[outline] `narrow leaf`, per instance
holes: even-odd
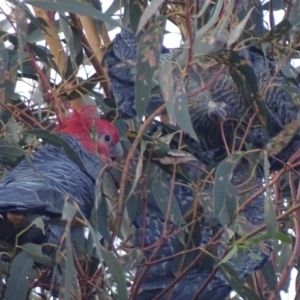
[[[128,298],[126,284],[125,276],[123,272],[123,270],[119,262],[115,256],[114,255],[114,254],[108,251],[102,247],[102,254],[105,262],[117,285],[118,297],[119,300],[127,300]]]
[[[178,124],[178,125],[184,132],[189,134],[192,138],[198,141],[198,138],[193,128],[189,112],[188,105],[188,100],[187,95],[179,66],[170,60],[167,60],[164,64],[159,73],[159,81],[161,88],[162,93],[164,98],[167,110],[170,124],[174,125]]]
[[[56,1],[50,0],[46,0],[42,1],[38,0],[26,0],[23,2],[33,6],[52,11],[67,12],[90,17],[104,22],[110,25],[124,28],[122,25],[112,18],[98,10],[89,5],[81,3],[77,1],[73,1],[57,0]]]
[[[284,127],[284,128],[279,134],[272,138],[269,142],[264,148],[268,153],[270,155],[274,156],[276,155],[286,147],[294,137],[296,135],[299,128],[299,120],[295,120],[290,123]]]
[[[239,38],[243,31],[245,26],[247,23],[253,10],[254,10],[254,7],[252,7],[242,21],[234,28],[232,30],[230,33],[229,38],[227,42],[228,47],[229,46],[236,42],[238,38]]]
[[[4,300],[23,300],[27,299],[27,295],[30,285],[28,279],[32,271],[33,264],[33,260],[23,251],[14,258],[12,263],[10,267],[10,274],[8,278],[7,284],[4,297]]]
[[[215,215],[219,218],[219,220],[223,226],[227,225],[231,221],[233,213],[237,210],[238,191],[230,182],[232,178],[234,169],[239,162],[243,155],[243,154],[238,152],[229,156],[220,163],[216,171],[214,187],[213,188],[214,210]]]
[[[183,217],[177,200],[174,195],[173,191],[170,188],[170,180],[172,179],[167,179],[166,173],[162,171],[159,175],[154,178],[151,185],[151,190],[157,204],[160,209],[163,213],[165,215],[166,215],[168,206],[168,201],[171,201],[171,209],[170,211],[169,220],[174,224],[179,225],[183,225],[186,223]],[[171,194],[171,200],[170,199],[170,192]]]
[[[154,85],[153,77],[155,72],[159,67],[162,44],[163,34],[163,25],[165,21],[165,17],[161,17],[146,30],[140,40],[137,57],[137,62],[136,66],[137,72],[135,82],[135,106],[138,119],[141,121],[146,112],[147,107],[149,102],[150,93]]]
[[[20,248],[27,253],[30,258],[36,262],[41,264],[50,266],[54,264],[53,263],[52,259],[48,256],[43,254],[42,251],[41,246],[36,244],[31,243],[27,243],[23,245]]]
[[[265,152],[264,157],[264,170],[266,186],[265,207],[265,220],[267,232],[270,234],[271,238],[275,238],[277,225],[276,215],[275,208],[274,204],[271,198],[271,192],[269,186],[269,170],[270,166],[267,155]]]
[[[165,1],[163,0],[154,0],[152,1],[151,1],[147,8],[144,11],[140,18],[136,34],[145,26],[148,21],[154,14],[158,9],[160,5]]]
[[[144,11],[147,4],[147,1],[145,0],[135,0],[133,1],[128,1],[129,3],[128,9],[129,11],[129,17],[130,27],[134,33],[137,31],[138,25],[143,12]],[[126,0],[125,4],[127,2]]]
[[[264,278],[267,284],[271,291],[275,292],[276,295],[277,285],[277,277],[274,271],[274,269],[271,261],[269,260],[264,266],[261,270]]]
[[[246,282],[242,279],[240,277],[236,271],[228,265],[226,264],[220,264],[219,269],[222,273],[232,288],[245,300],[260,300],[260,298],[256,295],[257,294],[245,285]]]
[[[216,267],[224,263],[227,263],[235,254],[236,256],[237,250],[238,252],[238,248],[236,245],[232,247],[232,248],[226,255],[216,266]]]
[[[18,44],[19,60],[19,64],[21,72],[23,71],[22,68],[23,54],[23,50],[26,44],[27,32],[27,26],[28,28],[27,19],[27,15],[25,11],[20,6],[16,6],[15,11],[16,20],[17,30]]]
[[[66,268],[64,274],[64,300],[69,300],[73,299],[72,294],[74,295],[75,287],[74,280],[75,282],[76,270],[74,264],[71,235],[70,220],[68,220],[66,227]]]
[[[265,42],[269,42],[277,40],[282,38],[284,34],[288,33],[292,28],[292,25],[289,20],[285,19],[271,29],[268,33],[264,35],[263,39]]]

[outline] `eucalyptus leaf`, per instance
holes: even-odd
[[[106,264],[114,279],[116,281],[118,293],[118,299],[121,300],[127,300],[128,298],[126,284],[125,276],[122,268],[119,262],[115,256],[110,252],[102,248],[102,254]]]
[[[27,253],[30,258],[36,262],[44,265],[51,266],[53,265],[53,260],[48,256],[42,253],[42,249],[40,245],[38,245],[31,243],[26,243],[20,247],[23,251]]]
[[[46,0],[42,1],[38,0],[26,0],[23,2],[33,6],[41,8],[46,10],[55,11],[67,12],[91,17],[109,24],[113,26],[122,27],[118,22],[107,15],[103,13],[89,5],[75,1],[67,0],[69,1],[61,0],[57,0],[54,2],[51,0]]]
[[[228,225],[232,219],[232,217],[237,208],[238,200],[238,192],[231,182],[231,181],[235,167],[237,166],[243,156],[242,152],[238,153],[238,152],[229,156],[221,162],[217,168],[215,177],[215,181],[213,189],[214,209],[214,213],[218,217],[220,221],[223,226]]]
[[[14,258],[12,263],[10,267],[10,275],[8,278],[4,296],[4,300],[26,300],[28,291],[30,286],[28,279],[33,271],[33,261],[23,250]]]
[[[135,80],[135,107],[137,115],[140,121],[141,121],[146,111],[149,101],[150,93],[152,89],[155,84],[153,80],[154,73],[158,69],[160,61],[161,52],[163,37],[163,25],[165,22],[165,17],[161,17],[154,23],[145,31],[140,39],[139,44],[137,58],[137,62],[136,66],[137,72]]]
[[[218,266],[220,270],[226,279],[236,292],[245,300],[262,300],[256,294],[256,293],[245,285],[245,281],[244,280],[240,278],[239,274],[232,268],[227,264],[222,264]]]

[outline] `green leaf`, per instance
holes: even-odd
[[[271,238],[275,238],[275,236],[277,225],[276,218],[275,207],[273,201],[267,196],[266,195],[265,202],[265,220],[267,232],[269,233]]]
[[[193,128],[189,112],[188,105],[188,100],[187,95],[179,66],[170,60],[167,60],[164,64],[159,73],[159,81],[161,89],[166,106],[168,114],[170,124],[174,125],[178,124],[178,125],[184,132],[189,134],[189,135],[198,142],[198,138]]]
[[[142,176],[143,166],[143,156],[147,146],[149,142],[145,141],[142,141],[141,144],[141,149],[138,157],[138,161],[135,170],[135,174],[134,181],[130,184],[132,184],[130,191],[127,195],[125,202],[126,203],[133,193],[137,190],[136,188],[140,180],[141,174]]]
[[[280,255],[277,256],[278,264],[278,272],[280,272],[280,273],[286,268],[291,257],[293,252],[293,247],[291,244],[287,244],[283,243],[280,246]]]
[[[140,122],[145,114],[149,101],[150,93],[152,89],[155,84],[153,80],[154,74],[159,67],[163,36],[163,25],[165,22],[165,17],[160,17],[145,31],[140,40],[138,49],[137,58],[136,68],[137,72],[135,80],[135,107],[137,115]]]
[[[4,157],[7,159],[14,161],[16,161],[18,158],[23,157],[27,154],[26,153],[22,148],[16,146],[8,145],[4,145],[4,140],[2,140],[0,146],[0,157]]]
[[[261,262],[262,261],[262,257],[254,252],[251,251],[248,255],[251,260],[256,260]]]
[[[139,22],[136,34],[140,32],[141,28],[142,30],[143,28],[149,20],[154,14],[154,13],[158,11],[158,9],[160,6],[164,1],[165,0],[152,0],[151,2],[144,11],[141,16],[139,20]]]
[[[28,19],[38,28],[42,31],[48,32],[47,31],[47,24],[45,20],[41,18],[36,17],[29,8],[28,6],[18,0],[7,0],[16,6],[17,7],[19,7],[25,11]]]
[[[281,38],[292,29],[292,25],[289,20],[285,19],[283,20],[275,26],[266,34],[263,37],[264,42],[268,42],[275,41],[279,39],[283,39]]]
[[[129,17],[130,27],[134,33],[136,33],[141,16],[147,5],[147,0],[135,0],[133,1],[129,1]]]
[[[165,143],[164,143],[159,140],[152,137],[148,135],[144,134],[142,137],[142,141],[146,143],[148,141],[147,146],[144,152],[146,157],[148,158],[152,157],[155,159],[162,158],[168,155],[169,151],[171,151],[171,150],[170,146]],[[137,135],[137,132],[129,130],[126,131],[126,136],[128,137],[129,141],[133,143]]]
[[[52,259],[48,256],[43,254],[41,246],[36,244],[30,243],[26,243],[19,247],[25,252],[26,252],[31,259],[38,263],[49,266],[53,265],[53,263]]]
[[[125,276],[122,268],[119,262],[115,256],[114,255],[114,254],[108,251],[102,247],[102,254],[105,262],[117,285],[118,297],[119,300],[126,300],[128,299],[126,283]]]
[[[146,144],[146,148],[144,152],[145,157],[148,159],[150,158],[153,163],[159,167],[159,168],[168,173],[171,174],[173,173],[173,164],[165,164],[161,162],[161,159],[171,156],[169,154],[171,150],[171,147],[165,143],[157,139],[152,137],[145,134],[144,134],[142,138],[142,141],[147,142]],[[126,135],[129,140],[129,141],[133,143],[137,135],[138,134],[134,131],[127,130]],[[176,171],[176,177],[185,180],[189,177],[188,176],[178,171],[177,173]],[[179,167],[178,170],[182,171]],[[139,148],[140,150],[140,145]]]
[[[2,75],[0,80],[1,86],[6,81],[5,76],[5,72],[6,72],[8,68],[9,62],[8,50],[6,48],[2,36],[0,39],[0,74]]]
[[[88,16],[97,20],[99,20],[113,26],[121,27],[126,30],[122,25],[115,20],[111,18],[107,15],[89,5],[81,3],[77,1],[67,0],[58,0],[54,1],[50,0],[26,0],[23,2],[33,6],[41,8],[46,10],[62,12],[67,12],[76,14],[81,15]]]
[[[111,4],[109,8],[107,9],[105,13],[107,16],[111,16],[119,10],[122,6],[122,1],[120,0],[114,0]]]
[[[183,225],[186,223],[183,217],[177,200],[172,190],[170,189],[171,185],[170,180],[172,179],[167,179],[167,175],[165,172],[161,171],[153,180],[151,184],[151,191],[154,198],[158,206],[165,216],[166,216],[167,211],[169,203],[167,202],[171,201],[170,205],[171,205],[170,213],[168,222],[169,220],[174,224],[179,225]]]
[[[277,232],[276,235],[276,239],[280,241],[284,244],[292,244],[293,242],[293,240],[290,235],[280,232]]]
[[[43,46],[33,44],[31,43],[27,43],[27,45],[33,53],[38,59],[40,61],[44,63],[52,68],[58,73],[59,73],[59,70],[54,60],[52,55],[47,48],[41,47]],[[22,58],[25,59],[25,58],[26,57]]]
[[[232,248],[226,255],[216,266],[216,267],[224,263],[227,263],[231,258],[237,254],[238,248],[235,244]]]
[[[226,264],[221,264],[220,266],[219,264],[219,269],[222,273],[232,288],[245,300],[261,300],[256,294],[256,293],[245,285],[246,282],[242,279],[240,277],[236,271],[228,265]]]
[[[42,217],[39,216],[37,217],[31,222],[30,226],[36,225],[35,226],[40,229],[41,229],[44,233],[45,227],[44,221]]]
[[[238,195],[238,191],[230,182],[233,175],[233,171],[243,156],[243,152],[237,152],[229,156],[220,163],[216,171],[215,177],[215,181],[213,189],[214,209],[214,213],[219,219],[220,223],[224,226],[230,223],[233,215],[237,208]]]
[[[108,214],[107,201],[111,201],[109,200],[111,199],[107,200],[103,195],[103,191],[102,186],[98,180],[97,180],[95,188],[95,193],[96,197],[94,209],[91,219],[92,220],[93,220],[96,227],[99,231],[102,236],[104,237],[106,241],[109,241],[110,239],[109,227],[108,222]]]
[[[71,222],[76,214],[77,210],[75,206],[67,201],[65,201],[62,214],[62,219],[68,221],[66,222]]]
[[[80,289],[77,280],[77,274],[74,263],[73,250],[72,239],[71,224],[77,211],[76,207],[72,204],[67,201],[66,200],[63,208],[62,219],[67,221],[65,229],[65,237],[66,235],[65,242],[66,255],[65,268],[65,272],[63,272],[64,286],[64,300],[69,300],[73,299],[72,295],[76,294],[76,298],[80,298]],[[56,250],[60,252],[60,249]]]
[[[82,49],[82,43],[80,35],[78,31],[75,27],[68,25],[70,24],[66,21],[66,17],[64,15],[59,18],[59,22],[67,42],[68,48],[70,54],[68,57],[67,64],[65,67],[64,71],[63,78],[68,81],[74,76],[79,68],[81,63],[82,63],[82,60],[78,61],[79,57],[83,58]]]
[[[4,300],[26,300],[28,291],[30,286],[28,279],[33,271],[33,260],[22,250],[14,259],[10,266],[10,274],[8,278],[7,284],[4,296]]]
[[[73,296],[76,289],[77,291],[76,281],[76,277],[77,273],[74,264],[73,250],[72,248],[71,229],[70,224],[71,220],[68,220],[65,233],[66,233],[66,268],[64,274],[64,300],[71,300],[73,299],[72,294]]]
[[[266,186],[265,206],[264,211],[265,209],[265,220],[267,232],[269,233],[272,239],[275,238],[277,225],[276,214],[275,207],[273,202],[271,198],[271,193],[269,185],[269,170],[270,166],[267,155],[265,153],[264,158],[264,170]]]
[[[263,23],[264,21],[264,14],[262,8],[261,2],[257,2],[254,4],[255,3],[248,1],[250,2],[244,3],[244,4],[237,14],[237,16],[240,23],[245,17],[249,11],[250,10],[254,7],[254,9],[251,14],[250,18],[246,26],[242,36],[244,40],[250,38],[254,36],[260,38],[258,37],[262,37],[266,30]]]
[[[269,141],[267,145],[263,149],[268,152],[269,155],[274,156],[281,152],[284,148],[286,148],[297,133],[298,130],[300,126],[299,120],[295,120],[285,126],[283,130]]]
[[[206,20],[203,19],[203,21],[206,21],[205,24],[201,24],[200,28],[196,33],[196,35],[197,39],[201,40],[204,35],[205,37],[205,35],[213,25],[220,21],[220,13],[224,7],[224,0],[219,0],[221,1],[216,2],[216,6],[215,4],[214,7],[212,16],[210,12],[207,12],[207,15],[209,15],[209,18]],[[204,4],[199,14],[200,15],[205,11],[206,7]],[[209,3],[211,1],[205,1],[206,3],[208,2]]]
[[[241,35],[244,30],[244,28],[246,25],[254,9],[254,7],[252,7],[248,12],[246,16],[244,18],[236,27],[231,30],[228,41],[227,40],[227,45],[229,46],[236,42]]]
[[[80,210],[79,212],[80,214],[82,219],[84,220],[85,224],[88,229],[92,240],[93,240],[95,247],[97,256],[98,256],[100,263],[103,267],[103,262],[102,249],[101,245],[99,241],[98,235],[91,224],[86,218],[82,212]]]
[[[264,278],[267,284],[271,291],[275,292],[276,295],[277,285],[277,277],[274,271],[273,265],[271,261],[270,260],[266,262],[266,263],[261,270]]]
[[[263,241],[267,240],[271,238],[270,234],[267,232],[263,232],[265,233],[253,237],[248,240],[249,244],[258,244]],[[284,244],[292,244],[292,240],[291,237],[287,236],[287,235],[280,232],[276,232],[275,237],[276,239],[280,241]]]
[[[28,27],[27,20],[27,15],[25,11],[19,6],[18,5],[15,9],[16,22],[17,28],[18,46],[19,58],[19,62],[21,73],[22,71],[23,51],[26,45],[27,33],[27,25]]]

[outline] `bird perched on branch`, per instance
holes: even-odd
[[[214,268],[226,253],[226,249],[235,240],[243,236],[264,223],[264,195],[261,194],[248,204],[231,223],[220,237],[211,244],[210,248],[204,249],[211,241],[214,236],[222,227],[218,218],[214,213],[213,188],[212,184],[199,185],[199,180],[203,179],[203,174],[199,169],[200,162],[193,163],[188,165],[189,180],[175,179],[174,189],[172,191],[172,178],[161,170],[154,176],[153,181],[149,185],[155,184],[155,192],[149,193],[146,201],[147,205],[135,221],[135,246],[142,249],[146,258],[145,265],[140,266],[134,287],[137,293],[131,299],[168,299],[185,300],[194,299],[203,300],[209,298],[213,300],[225,299],[231,291],[238,288],[230,284],[219,270],[210,278]],[[245,246],[238,246],[235,253],[226,262],[227,266],[231,267],[242,280],[255,270],[261,268],[266,262],[270,254],[268,244],[263,243],[259,246],[249,244]],[[251,170],[249,164],[245,161],[241,161],[232,174],[227,174],[228,178],[232,178],[231,183],[241,195],[235,199],[240,206],[262,187],[260,178],[251,178]],[[173,285],[173,281],[191,264],[194,265]],[[169,217],[165,216],[169,201],[172,201]],[[229,196],[223,195],[222,201]],[[241,193],[246,190],[250,192]],[[223,210],[227,209],[225,204]],[[163,206],[162,202],[167,202]]]
[[[277,67],[276,63],[267,57],[257,48],[252,47],[238,51],[222,49],[224,43],[216,43],[215,47],[210,47],[216,52],[205,54],[194,53],[195,57],[185,70],[186,77],[180,79],[185,82],[185,91],[188,101],[189,111],[194,129],[200,141],[200,148],[215,152],[215,161],[221,161],[227,154],[224,144],[224,136],[229,149],[240,149],[244,141],[256,148],[262,148],[287,125],[297,119],[299,111],[299,91],[297,86],[289,82]],[[115,38],[112,45],[107,51],[106,60],[109,71],[112,95],[116,100],[121,114],[125,117],[133,117],[135,113],[135,81],[138,46],[134,35],[127,31],[122,31]],[[181,65],[182,71],[186,64],[186,50],[177,50],[169,53],[162,47],[161,62],[154,80],[158,86],[160,73],[164,68],[164,62],[172,61],[175,68]],[[150,93],[147,114],[150,114],[167,100],[172,102],[178,95],[174,94],[172,99],[164,99],[163,93],[156,90]],[[279,153],[278,158],[285,161],[300,147],[299,129],[296,136],[290,144]],[[249,122],[256,110],[257,115],[249,126]],[[263,124],[262,118],[267,118],[268,124]],[[219,126],[223,123],[224,133],[223,135]],[[174,86],[177,79],[174,76],[173,81]],[[257,111],[260,105],[261,111]],[[172,68],[169,73],[172,74]]]
[[[136,228],[135,239],[135,246],[141,248],[146,258],[145,265],[140,266],[132,291],[132,299],[208,299],[217,300],[226,298],[233,287],[219,270],[214,274],[214,267],[226,252],[228,241],[246,235],[241,228],[256,228],[264,223],[264,195],[262,194],[249,203],[236,219],[240,221],[239,225],[233,221],[236,227],[233,231],[226,229],[226,234],[222,234],[218,242],[214,242],[209,252],[202,251],[209,244],[215,233],[223,228],[219,216],[214,215],[214,196],[212,195],[213,185],[206,185],[198,190],[196,182],[201,176],[201,172],[190,167],[189,172],[193,174],[190,178],[193,186],[184,181],[177,180],[172,191],[172,179],[167,176],[162,180],[156,181],[154,186],[148,187],[152,194],[148,194],[144,210],[134,222]],[[242,139],[247,123],[254,112],[247,114],[248,109],[252,109],[250,104],[246,102],[231,76],[229,67],[224,65],[224,72],[220,74],[213,83],[208,82],[222,69],[220,65],[210,59],[207,65],[194,62],[186,71],[185,87],[188,98],[189,111],[194,129],[204,150],[221,152],[215,159],[216,163],[221,162],[226,155],[219,124],[225,121],[225,136],[230,149],[234,142],[235,127],[245,117],[242,129],[237,130],[237,142]],[[124,117],[133,117],[135,113],[135,86],[137,46],[135,36],[126,31],[121,31],[107,51],[106,57],[111,83],[111,91]],[[269,256],[268,245],[263,243],[262,248],[256,246],[238,247],[238,250],[227,263],[242,279],[264,265]],[[233,173],[231,183],[241,193],[237,202],[241,205],[262,186],[261,176],[251,178],[252,170],[246,162],[240,162]],[[284,126],[294,118],[294,107],[290,101],[289,112],[277,108],[280,101],[271,104],[271,96],[283,97],[284,93],[275,87],[266,93],[266,103],[269,109],[274,111],[274,118],[278,127]],[[260,92],[266,88],[269,75],[264,68],[267,64],[262,54],[246,50],[245,55],[257,73]],[[260,147],[264,146],[277,131],[271,133],[261,124],[257,118],[246,139],[247,142]],[[149,103],[146,114],[150,114],[158,107],[164,103],[163,93],[156,91],[150,94]],[[169,218],[166,217],[167,201],[172,201],[173,208]],[[192,261],[194,265],[176,282],[172,284]],[[170,55],[162,53],[160,57],[170,61]],[[248,183],[252,187],[249,193],[242,194],[242,190],[249,188]],[[173,54],[171,60],[181,59],[180,54]],[[282,77],[276,78],[276,85],[285,81]],[[158,184],[162,185],[163,192],[158,196]],[[261,59],[257,62],[254,60],[256,55]],[[256,259],[251,258],[251,254],[256,255]],[[179,216],[185,216],[184,222]],[[162,62],[159,71],[164,67]],[[159,75],[156,74],[157,85]],[[230,201],[236,203],[236,198]],[[221,201],[225,201],[225,194]],[[201,251],[203,256],[199,258]],[[193,215],[198,210],[197,214]]]
[[[57,134],[63,143],[61,145],[46,143],[42,149],[38,150],[30,157],[20,163],[0,181],[0,207],[1,221],[0,240],[7,240],[11,238],[9,234],[4,228],[10,228],[16,233],[26,225],[26,219],[32,215],[45,216],[48,222],[45,235],[39,230],[27,230],[19,238],[20,243],[36,242],[41,243],[50,243],[59,246],[65,228],[64,224],[51,224],[52,219],[60,220],[65,201],[74,201],[84,217],[89,218],[94,205],[95,193],[95,182],[106,162],[110,156],[121,157],[122,149],[119,139],[119,133],[113,124],[98,118],[96,108],[90,107],[82,107],[80,111],[75,111],[69,116],[63,119],[61,124],[57,129]],[[68,145],[69,149],[64,149],[64,143]],[[80,164],[76,161],[75,156],[79,158]]]

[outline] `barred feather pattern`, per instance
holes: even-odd
[[[89,219],[94,203],[94,191],[95,181],[103,165],[97,156],[87,152],[83,149],[78,140],[65,133],[57,134],[66,141],[77,154],[88,172],[81,170],[79,166],[65,154],[64,150],[52,145],[47,144],[41,149],[35,152],[29,162],[24,160],[2,179],[0,183],[0,214],[11,213],[26,213],[39,214],[51,217],[60,217],[65,202],[67,198],[74,200],[83,214]],[[53,225],[52,229],[48,227],[47,234],[47,240],[58,243],[62,235],[64,226]]]
[[[121,33],[116,36],[112,45],[105,54],[111,85],[111,96],[116,99],[118,105],[123,118],[130,118],[135,116],[134,103],[135,94],[134,83],[134,77],[136,73],[135,64],[136,66],[137,46],[134,35],[127,31],[121,31]],[[160,91],[155,93],[151,93],[147,113],[149,114],[163,104],[163,99]],[[169,58],[170,56],[169,50],[162,46],[162,51],[164,59]],[[163,65],[163,60],[160,61]]]
[[[190,112],[194,128],[206,150],[213,151],[218,151],[224,147],[219,125],[221,121],[236,119],[237,122],[225,122],[225,135],[231,148],[236,123],[245,116],[245,124],[253,114],[252,110],[247,114],[248,107],[246,101],[238,90],[230,74],[230,70],[226,66],[214,83],[199,93],[194,93],[207,84],[220,69],[220,64],[213,63],[208,66],[194,63],[189,67],[186,88],[188,94],[195,94],[189,101]],[[178,255],[184,248],[178,237],[172,236],[166,240],[160,249],[156,252],[156,256],[152,257],[153,250],[151,246],[161,239],[165,220],[164,214],[160,210],[151,194],[148,198],[146,217],[142,213],[136,220],[135,246],[143,248],[146,259],[151,259],[151,267],[143,279],[138,299],[152,299],[174,280],[176,268],[180,259]],[[245,141],[256,147],[262,147],[284,126],[295,119],[298,111],[298,105],[289,98],[281,86],[288,84],[282,75],[275,70],[275,64],[267,60],[262,54],[251,49],[239,51],[250,63],[257,75],[260,93],[275,121],[276,127],[273,132],[268,132],[257,118]],[[116,100],[123,117],[131,117],[135,115],[134,106],[134,82],[137,47],[134,36],[128,32],[122,31],[115,39],[107,54],[107,62],[111,84],[112,95]],[[197,232],[190,247],[196,251],[189,251],[190,254],[184,263],[183,268],[199,253],[198,247],[205,247],[214,235],[221,227],[217,219],[212,213],[212,186],[200,191],[200,197],[203,201],[201,218],[195,228]],[[212,272],[215,262],[205,256],[190,272],[179,281],[171,291],[172,295],[165,295],[162,299],[188,300],[193,298]],[[245,277],[257,269],[263,266],[268,259],[270,250],[267,243],[259,246],[240,250],[228,263],[241,277]],[[262,195],[253,200],[239,216],[250,228],[254,228],[264,223],[264,196]],[[224,299],[232,289],[219,270],[212,280],[197,299],[203,300],[209,297],[213,300]],[[193,207],[194,199],[199,199],[194,190],[183,185],[177,185],[173,193],[183,214]],[[241,163],[236,169],[231,182],[237,187],[251,176],[246,164]],[[162,95],[158,93],[150,96],[147,112],[149,114],[164,102]],[[221,239],[220,243],[214,246],[213,255],[221,258],[228,243],[225,233]],[[257,177],[253,181],[259,185],[246,195],[240,196],[240,204],[261,187],[261,178]],[[178,229],[172,222],[168,222],[167,230]],[[248,255],[253,251],[261,259],[255,260]],[[162,54],[161,59],[170,59],[170,54]],[[288,150],[280,157],[288,157],[292,150]],[[241,129],[237,134],[240,139],[243,135],[245,130]],[[227,154],[224,150],[218,161]],[[246,233],[242,231],[235,234],[242,236]],[[171,59],[179,58],[177,52]]]
[[[195,131],[206,150],[219,152],[223,149],[222,153],[215,156],[215,160],[219,161],[225,157],[226,153],[220,127],[220,121],[225,121],[224,126],[227,143],[231,149],[234,141],[236,150],[240,147],[239,142],[245,134],[247,125],[254,112],[238,89],[231,76],[229,67],[218,63],[213,60],[207,60],[203,62],[194,62],[189,66],[186,84],[187,95],[194,95],[189,97],[190,114]],[[298,87],[289,83],[276,67],[276,63],[264,56],[261,51],[253,47],[237,52],[246,59],[255,72],[258,80],[258,87],[260,95],[271,115],[273,128],[268,130],[260,122],[258,118],[255,119],[246,137],[246,142],[256,148],[262,148],[282,129],[297,118],[299,109]],[[134,35],[127,31],[122,31],[115,39],[106,56],[106,60],[109,71],[112,95],[116,100],[122,115],[129,118],[135,116],[134,103],[134,93],[135,61],[137,53],[137,46]],[[277,156],[281,160],[285,161],[299,149],[299,131],[297,137]],[[147,112],[149,114],[165,102],[161,93],[155,93],[150,96]],[[163,69],[164,62],[171,59],[180,61],[185,54],[174,50],[170,55],[164,47],[160,64]],[[212,84],[207,85],[219,72],[222,66],[222,70]],[[237,125],[243,119],[242,126]],[[198,93],[199,89],[208,86]],[[215,52],[221,48],[214,48]]]
[[[141,287],[141,291],[137,299],[152,299],[175,279],[175,272],[178,267],[178,263],[183,256],[181,251],[188,250],[182,269],[192,262],[200,252],[199,247],[204,248],[209,242],[217,231],[222,228],[213,212],[212,187],[210,185],[199,191],[187,186],[182,180],[176,179],[177,183],[173,192],[183,215],[195,207],[195,200],[200,198],[202,211],[198,216],[198,221],[193,229],[192,240],[186,249],[181,240],[188,241],[189,232],[180,238],[180,234],[170,236],[153,257],[153,250],[151,246],[162,239],[165,219],[164,215],[159,209],[152,195],[148,195],[148,202],[146,219],[142,213],[136,220],[135,246],[145,248],[144,255],[151,265],[144,278]],[[194,298],[198,291],[208,278],[216,262],[207,254],[202,260],[197,262],[196,266],[175,285],[162,299],[188,300]],[[253,246],[244,250],[240,250],[227,262],[241,277],[245,277],[264,265],[269,256],[269,249],[267,244],[262,248]],[[225,299],[232,289],[219,270],[214,277],[197,299],[203,300],[209,297],[213,300]],[[264,223],[264,198],[262,194],[249,204],[243,212],[239,214],[239,218],[243,218],[250,228],[254,229]],[[241,203],[261,187],[261,179],[249,180],[249,170],[247,164],[241,163],[233,174],[232,183],[236,186],[242,184],[243,189],[254,184],[259,184],[247,194],[240,196],[239,203]],[[220,241],[210,250],[213,256],[221,258],[229,241],[224,233]],[[179,230],[177,226],[168,221],[168,230]],[[250,252],[254,252],[260,259],[255,260],[250,258]],[[237,236],[242,236],[246,232],[238,232]]]

